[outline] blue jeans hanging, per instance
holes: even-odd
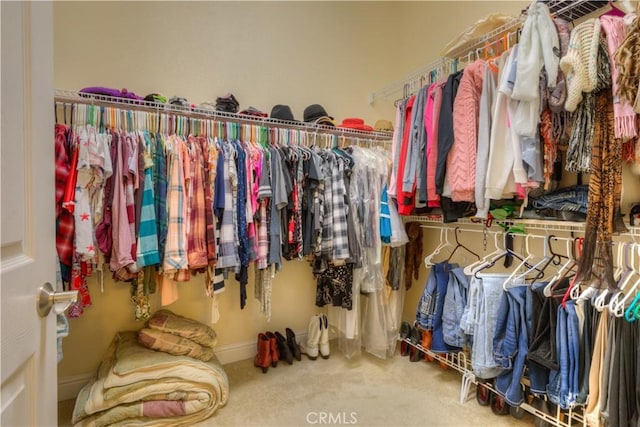
[[[494,355],[496,362],[505,369],[496,379],[495,386],[497,392],[504,396],[507,403],[514,406],[522,404],[524,399],[521,381],[524,371],[526,358],[528,350],[528,338],[526,308],[526,285],[510,288],[503,294],[499,311],[494,340]]]

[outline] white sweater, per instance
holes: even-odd
[[[555,87],[560,59],[560,52],[558,34],[546,4],[534,1],[529,7],[526,20],[522,30],[519,45],[519,56],[517,66],[517,76],[513,90],[512,98],[521,101],[536,101],[539,97],[539,77],[543,64],[546,70],[548,86]]]
[[[514,52],[512,51],[505,66],[500,70],[497,99],[493,113],[493,120],[491,128],[490,149],[485,180],[485,198],[492,199],[501,199],[505,197],[511,197],[516,191],[515,183],[527,183],[527,175],[522,163],[520,140],[511,123],[518,102],[510,99],[511,91],[508,85],[508,71],[514,59]]]

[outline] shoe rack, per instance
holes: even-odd
[[[465,404],[474,397],[470,392],[472,384],[476,386],[476,390],[481,387],[496,395],[499,395],[491,383],[476,377],[472,370],[469,354],[463,351],[455,353],[435,353],[429,349],[424,348],[420,343],[414,343],[409,337],[398,339],[413,347],[434,359],[434,362],[444,365],[459,372],[462,377],[461,381],[460,400],[460,404]],[[525,397],[525,402],[511,412],[514,417],[519,418],[520,416],[513,414],[519,410],[523,410],[529,413],[552,426],[565,427],[574,427],[578,425],[586,426],[586,420],[583,414],[583,405],[565,410],[561,410],[559,406],[555,405],[556,409],[554,414],[550,414],[539,409],[533,406],[532,401],[528,401]],[[529,383],[528,378],[524,377],[521,382],[523,388],[528,391]],[[509,411],[503,413],[509,413]]]

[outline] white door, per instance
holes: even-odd
[[[38,426],[57,425],[57,378],[55,314],[40,319],[36,311],[36,295],[38,288],[46,282],[55,283],[55,253],[53,107],[53,19],[51,3],[11,2],[2,1],[0,6],[1,22],[1,129],[0,133],[1,249],[0,255],[1,387],[1,426]]]

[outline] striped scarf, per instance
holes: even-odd
[[[591,150],[594,143],[594,134],[595,122],[594,117],[596,93],[611,86],[611,79],[610,66],[605,38],[601,35],[599,39],[599,46],[597,64],[598,83],[593,92],[584,94],[584,98],[575,111],[573,118],[573,122],[567,155],[566,170],[574,173],[589,172],[591,167],[590,163],[592,156]]]

